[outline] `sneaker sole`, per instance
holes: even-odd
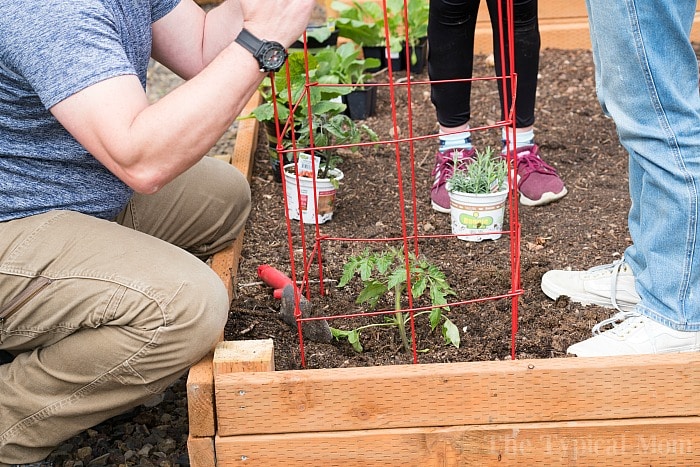
[[[568,192],[565,186],[562,191],[558,193],[547,192],[542,194],[542,196],[537,200],[533,200],[528,198],[521,193],[519,201],[522,205],[529,206],[538,206],[548,204],[564,197]]]
[[[553,300],[557,300],[561,297],[568,297],[570,301],[577,303],[583,306],[594,305],[610,309],[615,309],[610,300],[603,297],[599,298],[589,295],[583,295],[567,294],[563,289],[552,286],[549,282],[541,281],[541,289],[543,293]],[[635,303],[617,300],[617,305],[620,310],[629,312],[634,311]]]
[[[437,204],[433,201],[431,201],[431,205],[434,210],[443,213],[450,213],[450,209],[449,208],[445,208]]]

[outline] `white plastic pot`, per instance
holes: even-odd
[[[290,219],[297,220],[301,219],[306,224],[324,223],[332,219],[337,191],[330,178],[316,178],[316,191],[314,193],[313,179],[309,177],[297,177],[294,171],[294,163],[285,165],[285,175],[287,198],[287,211]],[[329,170],[333,178],[337,181],[341,180],[344,176],[343,172],[338,168]]]
[[[452,234],[458,234],[457,238],[467,241],[479,242],[483,240],[494,240],[500,238],[502,234],[505,205],[509,190],[505,189],[496,193],[479,194],[456,192],[449,192],[450,200],[450,210]]]

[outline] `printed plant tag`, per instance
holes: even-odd
[[[297,172],[299,176],[312,178],[314,175],[314,165],[312,165],[311,155],[306,153],[300,153],[298,157],[297,166]],[[320,159],[319,155],[314,157],[315,167],[318,168],[320,164]]]

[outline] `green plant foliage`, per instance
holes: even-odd
[[[393,295],[395,311],[402,309],[401,298],[407,287],[406,264],[406,256],[403,249],[391,247],[381,252],[372,252],[368,249],[358,255],[350,257],[344,266],[338,287],[344,287],[357,276],[362,281],[363,287],[356,300],[358,304],[367,303],[371,309],[376,308],[382,299],[389,300]],[[460,337],[458,329],[442,312],[450,310],[447,305],[447,296],[454,294],[443,273],[425,258],[418,258],[410,252],[408,259],[411,277],[411,293],[414,300],[427,299],[433,307],[429,310],[414,313],[414,317],[428,313],[430,326],[433,331],[442,322],[441,330],[445,343],[459,347]],[[357,352],[361,352],[360,334],[363,329],[380,326],[397,327],[406,351],[411,350],[405,326],[410,321],[410,313],[398,312],[392,316],[387,317],[384,323],[365,325],[349,331],[331,328],[336,339],[347,338]]]
[[[338,17],[335,24],[340,36],[347,38],[362,46],[382,46],[386,45],[384,12],[381,4],[371,1],[359,2],[355,0],[350,5],[340,1],[336,1],[331,4],[331,8],[338,12]],[[387,0],[386,4],[389,35],[389,44],[392,50],[401,50],[401,32],[403,25],[403,0]]]
[[[362,48],[351,42],[346,42],[334,49],[330,48],[318,51],[315,55],[315,59],[317,60],[319,73],[323,75],[337,77],[339,83],[344,84],[364,84],[373,76],[365,70],[378,67],[381,60],[374,58],[361,59]]]
[[[306,27],[306,35],[307,39],[313,39],[320,43],[322,43],[330,38],[335,30],[335,26],[334,22],[330,21],[325,25],[314,27]],[[303,41],[303,36],[298,40]]]
[[[290,106],[293,110],[293,121],[284,137],[294,131],[297,139],[297,147],[303,148],[358,144],[364,137],[371,141],[378,141],[378,135],[365,123],[358,124],[345,114],[346,106],[338,97],[352,92],[353,86],[322,86],[310,84],[353,84],[353,79],[361,81],[367,78],[363,72],[367,66],[376,65],[370,60],[358,60],[358,51],[353,44],[344,44],[338,48],[328,47],[306,57],[303,51],[291,52],[288,59],[289,84],[288,88],[286,73],[279,73],[274,76],[274,86],[278,116],[280,127],[284,127],[290,116]],[[275,100],[272,95],[272,83],[268,79],[258,89],[264,101],[248,115],[240,118],[255,118],[262,123],[275,124]],[[330,167],[324,164],[325,169],[320,176],[327,179]],[[285,150],[291,148],[291,138],[288,138]],[[351,150],[356,151],[357,147],[351,146]],[[309,85],[307,86],[307,64]],[[303,95],[308,89],[308,96]]]
[[[427,33],[429,14],[429,4],[428,0],[409,0],[407,6],[408,36],[410,45],[416,45],[420,39],[427,37]]]
[[[455,170],[452,176],[447,182],[446,187],[449,192],[455,192],[479,194],[493,193],[504,189],[506,185],[508,171],[506,160],[494,151],[491,147],[487,147],[483,152],[477,150],[475,159],[467,164],[459,164],[457,160],[454,161]]]

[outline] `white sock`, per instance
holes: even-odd
[[[470,131],[465,131],[457,133],[449,134],[439,134],[439,145],[440,143],[439,151],[443,152],[447,151],[451,149],[472,149],[471,136]]]
[[[522,132],[516,130],[516,148],[527,146],[534,144],[534,129],[530,129],[530,130]],[[506,137],[507,128],[502,128],[502,138],[504,147],[505,149]],[[512,149],[513,141],[511,137],[509,144]]]

